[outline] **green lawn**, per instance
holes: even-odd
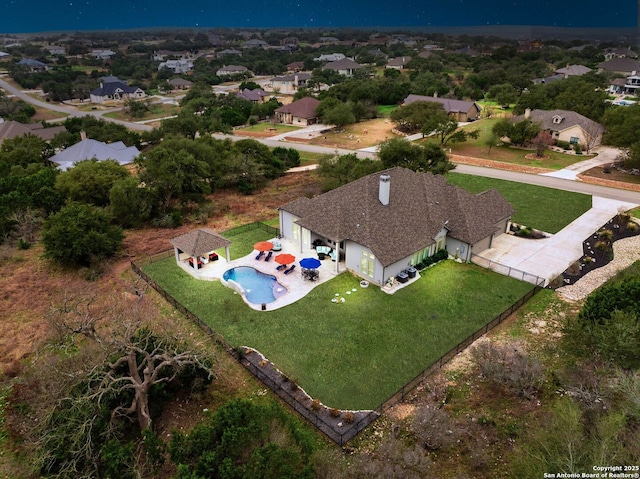
[[[524,149],[505,146],[493,147],[490,152],[488,147],[485,143],[491,132],[493,127],[501,118],[489,118],[474,122],[464,126],[463,129],[468,130],[479,130],[481,135],[476,139],[469,139],[467,142],[450,145],[452,153],[460,155],[487,159],[528,166],[540,167],[554,170],[558,170],[566,167],[570,165],[593,157],[593,155],[578,155],[561,153],[549,150],[545,151],[546,159],[528,159],[524,156],[535,152],[535,149]]]
[[[262,133],[269,129],[274,129],[273,134],[279,134],[298,130],[302,129],[300,127],[288,125],[265,123],[263,122],[241,128],[243,132],[249,132]]]
[[[201,281],[193,278],[177,266],[173,256],[145,266],[143,270],[170,294],[235,346],[249,346],[260,351],[310,394],[329,406],[347,409],[363,409],[374,408],[454,346],[502,312],[530,289],[531,285],[470,265],[447,261],[428,269],[418,281],[390,296],[373,286],[365,289],[359,288],[359,278],[345,273],[315,288],[309,295],[292,305],[273,311],[261,312],[250,309],[238,295],[218,282]],[[330,302],[336,292],[346,297],[345,303]],[[358,290],[347,295],[354,287]]]
[[[550,233],[556,233],[592,207],[592,200],[590,195],[570,192],[521,183],[450,172],[447,176],[448,181],[472,193],[478,193],[493,188],[497,189],[514,208],[516,212],[512,218],[514,222]]]
[[[385,117],[389,116],[391,112],[398,108],[398,105],[380,105],[378,106],[377,107],[377,111],[378,115]]]

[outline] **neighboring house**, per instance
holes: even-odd
[[[93,139],[84,139],[79,142],[69,147],[57,154],[47,160],[56,165],[60,170],[65,171],[74,166],[74,164],[81,161],[95,159],[99,161],[113,160],[124,166],[131,165],[136,157],[140,155],[140,151],[135,146],[127,147],[123,142],[119,142],[107,144]]]
[[[169,80],[168,83],[172,88],[174,90],[187,90],[191,88],[193,84],[191,81],[180,78],[174,78],[176,79]]]
[[[22,66],[28,69],[29,71],[34,72],[48,71],[50,67],[46,64],[37,60],[28,58],[23,58],[25,59],[20,60],[17,64]]]
[[[107,49],[94,49],[91,54],[94,58],[99,59],[105,61],[109,60],[116,54],[114,51]]]
[[[332,62],[341,60],[346,58],[345,54],[339,53],[334,53],[332,54],[323,54],[318,57],[314,58],[314,61],[321,62]]]
[[[236,97],[245,99],[254,103],[261,103],[265,101],[269,96],[269,94],[263,90],[259,89],[250,90],[245,88],[236,94]]]
[[[326,64],[321,68],[324,70],[335,70],[341,75],[349,77],[353,76],[354,72],[359,69],[364,67],[353,60],[348,58],[345,58],[340,60],[331,62]]]
[[[630,76],[625,79],[618,78],[611,81],[609,91],[613,94],[623,94],[636,96],[639,88],[640,88],[640,76],[636,74]]]
[[[216,75],[219,76],[226,76],[230,75],[250,73],[246,67],[237,65],[227,65],[217,70]]]
[[[242,48],[248,49],[255,48],[260,48],[265,49],[269,47],[269,45],[266,41],[258,39],[251,39],[246,41],[242,44]]]
[[[294,93],[301,87],[306,87],[309,80],[311,79],[312,75],[308,73],[298,73],[296,74],[270,78],[270,87],[273,89],[278,89],[280,92],[285,94]]]
[[[555,73],[562,75],[566,78],[570,76],[579,76],[583,75],[592,71],[593,70],[583,65],[568,65],[567,63],[566,67],[555,70]]]
[[[637,59],[638,55],[635,51],[631,50],[630,46],[626,48],[618,48],[607,50],[604,54],[605,60],[610,60],[616,58],[628,58]]]
[[[192,54],[187,51],[175,51],[163,50],[159,50],[154,52],[152,57],[154,61],[163,61],[171,57],[178,59],[192,59]]]
[[[472,254],[478,254],[492,246],[494,238],[508,231],[511,216],[515,210],[495,189],[474,195],[448,183],[444,176],[412,171],[404,168],[396,167],[366,176],[314,198],[302,197],[279,208],[280,232],[285,238],[298,242],[301,249],[322,242],[335,249],[336,271],[342,261],[347,269],[373,283],[381,285],[408,267],[419,263],[443,248],[463,261],[470,261]]]
[[[290,104],[282,106],[275,110],[276,120],[281,123],[305,126],[315,124],[317,121],[317,116],[316,111],[317,107],[320,102],[316,99],[311,97],[305,97]]]
[[[0,59],[2,59],[10,57],[10,54],[6,52],[0,51]]]
[[[175,74],[183,74],[189,72],[193,70],[194,64],[192,60],[188,59],[179,59],[175,60],[168,60],[160,63],[158,67],[158,71],[165,69],[172,71]]]
[[[146,97],[146,93],[141,88],[133,86],[129,86],[122,82],[111,81],[113,82],[101,83],[100,87],[90,92],[90,101],[93,103],[102,103],[108,101],[122,101],[128,99],[138,99]]]
[[[293,62],[289,63],[286,67],[287,71],[294,72],[298,72],[304,69],[304,62],[302,61],[295,61],[297,62]]]
[[[477,51],[468,46],[466,46],[456,51],[456,53],[466,55],[472,57],[477,57],[481,54]]]
[[[418,55],[419,58],[427,59],[433,56],[432,50],[426,50],[426,49],[419,52]]]
[[[66,51],[64,47],[60,46],[47,46],[49,47],[45,47],[45,49],[50,55],[55,56],[62,55],[66,55]]]
[[[236,49],[225,49],[216,53],[217,58],[223,58],[226,56],[242,56],[242,52]]]
[[[411,60],[411,56],[401,56],[403,57],[398,57],[391,59],[387,62],[386,68],[391,69],[402,70],[406,68],[406,64]]]
[[[446,113],[452,118],[459,122],[474,121],[480,117],[481,108],[476,102],[444,98],[410,94],[404,101],[403,104],[406,105],[419,101],[434,102],[442,104]]]
[[[5,121],[0,123],[0,145],[5,139],[9,139],[30,134],[34,135],[46,141],[50,141],[56,134],[67,131],[64,126],[59,126],[44,128],[41,123],[29,124],[24,124],[14,121]]]
[[[562,110],[533,110],[527,109],[523,115],[516,116],[511,120],[515,123],[527,119],[539,124],[544,131],[548,131],[551,135],[553,139],[567,142],[573,145],[581,145],[584,149],[589,150],[598,146],[601,142],[604,131],[604,126],[584,116],[572,111]]]
[[[545,84],[552,83],[552,82],[565,79],[565,76],[562,74],[556,74],[547,77],[537,78],[536,78],[531,81],[535,84]]]
[[[126,83],[126,81],[120,79],[116,76],[112,75],[108,75],[106,76],[100,77],[100,80],[103,84],[116,82],[117,83]]]
[[[627,57],[622,58],[615,58],[598,64],[599,72],[618,73],[627,76],[633,75],[638,72],[640,72],[640,61]]]

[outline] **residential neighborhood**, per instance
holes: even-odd
[[[632,36],[557,30],[541,36],[520,29],[474,30],[315,28],[303,27],[248,27],[79,31],[0,35],[0,428],[0,476],[15,478],[133,477],[150,478],[243,477],[403,478],[584,477],[639,463],[637,416],[640,325],[640,170],[638,41]]]

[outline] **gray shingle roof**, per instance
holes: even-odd
[[[363,66],[352,60],[348,58],[343,59],[339,60],[328,63],[323,66],[322,69],[343,70],[359,69]]]
[[[92,95],[99,96],[112,96],[118,92],[129,94],[134,93],[140,88],[133,86],[129,86],[124,83],[116,81],[110,81],[102,84],[102,86],[90,92]]]
[[[482,109],[474,102],[461,100],[436,97],[411,94],[405,98],[403,103],[406,105],[419,101],[437,102],[443,105],[446,112],[449,113],[468,112],[475,105],[478,111]]]
[[[473,244],[495,232],[495,224],[513,214],[513,208],[497,191],[491,190],[475,195],[447,183],[444,177],[425,173],[418,173],[408,169],[397,167],[366,176],[341,187],[314,198],[300,198],[280,208],[298,217],[297,224],[335,241],[351,240],[369,248],[383,265],[387,266],[434,243],[434,238],[446,223],[450,237]],[[378,197],[380,177],[383,173],[390,176],[390,200],[387,206],[381,204]]]
[[[179,236],[169,240],[171,244],[190,256],[195,257],[201,256],[223,247],[229,246],[232,242],[227,239],[207,228],[201,228]]]
[[[592,134],[602,134],[604,131],[604,126],[584,116],[572,111],[562,110],[536,110],[531,110],[529,118],[532,122],[539,123],[543,130],[563,131],[574,126],[579,126],[584,130]],[[511,120],[515,123],[525,119],[525,115],[518,115]],[[555,118],[560,121],[554,121]]]
[[[58,165],[60,170],[65,171],[69,168],[73,167],[74,163],[95,158],[99,161],[114,160],[123,165],[131,164],[140,153],[136,146],[128,147],[122,142],[117,142],[108,144],[91,139],[85,139],[60,152],[48,160]]]
[[[311,97],[304,97],[299,100],[287,105],[282,106],[275,110],[276,113],[287,113],[293,115],[293,116],[307,119],[316,117],[316,109],[320,101]]]
[[[640,61],[630,58],[626,57],[624,58],[615,58],[608,61],[602,62],[598,64],[598,67],[602,69],[607,71],[626,72],[630,73],[635,71],[636,72],[640,72]]]

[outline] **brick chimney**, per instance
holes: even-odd
[[[80,131],[80,136],[82,141],[86,140],[87,138],[86,132],[83,130]]]
[[[386,206],[389,204],[390,196],[390,177],[387,173],[380,176],[379,183],[379,200],[381,204]]]

